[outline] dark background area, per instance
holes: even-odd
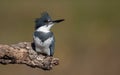
[[[41,17],[40,16],[41,12],[47,11],[52,17],[52,19],[59,19],[63,18],[66,20],[63,22],[55,25],[52,29],[55,35],[56,41],[55,53],[54,57],[56,57],[60,58],[60,65],[52,69],[54,70],[48,71],[44,71],[40,69],[35,68],[31,68],[25,65],[0,65],[0,75],[120,75],[120,1],[118,0],[0,0],[0,44],[11,44],[26,41],[32,41],[32,37],[35,23],[34,24],[35,18]]]

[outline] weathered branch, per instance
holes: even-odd
[[[34,68],[37,68],[35,67],[40,68],[46,70],[51,70],[53,66],[58,65],[59,63],[59,59],[57,58],[46,56],[39,54],[39,55],[33,50],[30,42],[21,42],[21,43],[9,45],[4,45],[0,44],[0,63],[3,64],[25,64]]]

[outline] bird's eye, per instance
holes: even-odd
[[[47,22],[46,23],[50,21],[46,20],[43,22]]]

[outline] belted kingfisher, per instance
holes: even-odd
[[[45,13],[42,13],[41,17],[36,19],[35,23],[36,23],[35,27],[35,31],[33,37],[33,42],[35,47],[35,51],[39,54],[39,53],[44,54],[48,56],[53,56],[54,52],[55,42],[55,38],[53,32],[50,31],[51,27],[56,23],[58,23],[64,21],[64,19],[56,20],[52,20],[48,13],[47,12],[43,12]]]

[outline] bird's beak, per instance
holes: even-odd
[[[59,19],[61,20],[57,20],[51,21],[54,23],[58,23],[64,21],[64,19]]]

